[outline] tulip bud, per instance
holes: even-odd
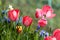
[[[18,33],[20,33],[22,30],[22,26],[17,26],[16,28]]]
[[[8,17],[11,21],[15,21],[18,20],[19,14],[19,10],[17,9],[12,9],[14,10],[9,10],[8,13]]]
[[[42,27],[46,26],[47,24],[47,20],[45,19],[40,19],[38,22],[38,24]]]
[[[32,18],[28,16],[24,16],[22,20],[23,25],[25,25],[27,27],[31,25],[32,23]]]

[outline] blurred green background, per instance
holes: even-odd
[[[20,16],[23,16],[28,15],[32,17],[33,18],[33,22],[32,26],[33,28],[31,29],[35,28],[36,29],[38,19],[35,18],[36,7],[37,8],[42,8],[42,6],[48,4],[46,5],[50,5],[54,10],[55,15],[56,13],[56,17],[52,18],[54,19],[48,20],[48,24],[46,28],[45,30],[50,30],[48,29],[47,28],[51,28],[53,30],[57,28],[60,28],[60,0],[0,0],[0,10],[5,10],[8,8],[9,4],[10,4],[14,7],[12,8],[17,8],[21,10],[22,13],[20,13]],[[0,17],[1,15],[1,11],[0,12]]]

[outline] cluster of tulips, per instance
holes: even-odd
[[[48,5],[44,5],[42,8],[42,9],[37,8],[36,11],[35,16],[38,20],[39,18],[38,22],[38,26],[41,27],[45,27],[48,23],[47,19],[51,19],[57,15],[55,14],[54,13],[54,12],[52,8]],[[19,20],[19,14],[20,16],[19,12],[20,14],[20,10],[12,8],[11,4],[9,7],[10,8],[7,13],[8,13],[8,17],[10,20],[11,21],[15,22]],[[60,40],[60,29],[56,29],[53,33],[52,35],[44,37],[44,40]],[[30,27],[31,23],[32,25],[33,19],[29,16],[25,16],[23,17],[22,18],[22,24],[26,27]],[[17,26],[16,28],[18,32],[21,32],[23,30],[22,27],[23,26]],[[43,32],[42,33],[43,35]]]

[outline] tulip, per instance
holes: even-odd
[[[40,19],[39,21],[38,19],[38,24],[42,27],[46,26],[47,24],[47,20],[45,19]]]
[[[18,33],[20,33],[22,30],[22,26],[17,26],[16,28]]]
[[[45,37],[44,40],[56,40],[56,38],[51,36],[47,36],[49,37]]]
[[[53,36],[56,37],[57,40],[60,40],[60,29],[56,29],[53,33]]]
[[[53,10],[50,6],[46,5],[45,5],[41,8],[43,9],[38,9],[37,7],[35,15],[36,18],[44,17],[43,16],[50,19],[56,16],[57,15],[52,13],[55,12]]]
[[[22,20],[22,23],[27,27],[31,25],[32,23],[32,18],[28,16],[24,16]]]
[[[42,9],[43,13],[44,16],[45,14],[46,18],[52,18],[56,16],[56,14],[53,14],[53,10],[50,6],[46,5],[44,5]]]
[[[17,9],[12,9],[14,10],[9,10],[8,13],[8,18],[13,21],[14,21],[18,20],[19,14],[19,10]]]
[[[45,5],[42,7],[42,11],[45,13],[42,14],[46,14],[49,10],[53,10],[52,9],[49,5]]]

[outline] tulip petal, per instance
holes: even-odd
[[[47,22],[47,20],[45,19],[40,19],[39,21],[38,19],[38,24],[42,27],[46,26]]]
[[[52,11],[48,11],[46,15],[46,18],[50,18],[50,19],[56,16],[56,14],[53,14]]]
[[[37,8],[36,11],[36,15],[35,13],[36,18],[38,18],[42,16],[42,10]]]
[[[53,36],[55,36],[57,40],[60,40],[60,29],[56,29],[53,33]]]

